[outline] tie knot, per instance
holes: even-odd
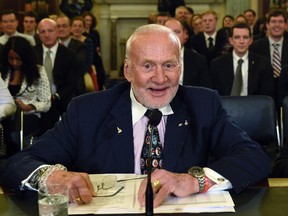
[[[160,123],[162,116],[162,112],[157,109],[152,109],[154,110],[148,109],[145,114],[145,117],[146,115],[149,119],[149,124],[151,124],[155,126],[156,126]]]
[[[240,65],[244,62],[243,59],[239,59],[238,62],[239,66]]]
[[[213,42],[213,38],[211,37],[208,38],[209,42]]]
[[[50,49],[46,51],[46,55],[50,56],[50,55],[52,52]]]
[[[272,44],[275,49],[279,49],[277,48],[281,45],[278,43],[274,43]]]

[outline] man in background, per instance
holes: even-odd
[[[0,44],[4,45],[8,41],[9,37],[14,36],[18,36],[23,37],[30,42],[31,45],[34,46],[36,45],[34,38],[32,36],[21,33],[20,34],[17,30],[18,24],[18,20],[16,14],[11,10],[3,10],[0,14],[0,23],[1,21],[2,30],[4,34],[1,36],[0,37]]]
[[[23,20],[24,34],[29,35],[33,37],[36,43],[37,44],[41,43],[41,41],[38,34],[36,30],[37,28],[38,19],[36,13],[32,11],[29,11],[25,12]]]

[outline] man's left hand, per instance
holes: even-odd
[[[154,207],[158,207],[165,199],[168,195],[172,194],[178,197],[185,197],[192,194],[199,192],[199,184],[197,179],[192,176],[188,174],[182,174],[174,173],[167,171],[163,169],[156,169],[151,176],[151,180],[154,196]],[[141,183],[138,193],[138,200],[141,206],[145,207],[145,194],[147,183],[147,177]]]

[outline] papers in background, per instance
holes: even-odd
[[[70,215],[76,214],[116,214],[139,213],[145,213],[145,208],[141,207],[137,199],[138,193],[138,189],[143,178],[143,176],[132,174],[116,174],[119,185],[124,187],[117,195],[110,197],[95,197],[91,203],[85,205],[69,204],[68,214]],[[171,196],[166,199],[159,207],[154,209],[154,213],[188,213],[211,212],[235,212],[234,203],[228,191],[215,191],[213,192],[209,192],[202,194],[197,194],[182,198]],[[98,182],[102,180],[105,175],[97,175],[90,175],[92,182]]]

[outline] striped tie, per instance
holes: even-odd
[[[279,44],[275,43],[272,44],[274,48],[272,58],[273,74],[274,78],[276,78],[280,76],[281,70],[281,60],[279,51],[278,47],[279,49]]]

